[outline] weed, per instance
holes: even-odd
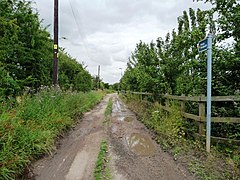
[[[109,163],[108,150],[108,146],[106,141],[104,139],[101,143],[100,147],[100,151],[99,152],[98,157],[95,168],[94,173],[95,179],[98,180],[106,179],[107,180],[111,178],[111,175],[110,170],[107,164],[108,161]]]

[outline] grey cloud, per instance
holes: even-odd
[[[65,40],[60,40],[60,45],[66,48],[67,51],[80,62],[84,61],[88,67],[87,69],[93,74],[97,74],[97,66],[101,64],[101,76],[105,82],[113,83],[119,81],[120,77],[120,72],[119,68],[123,68],[125,70],[128,58],[134,50],[136,44],[141,40],[148,42],[152,40],[156,40],[157,37],[165,37],[166,33],[177,27],[177,17],[181,15],[183,10],[188,10],[190,6],[195,9],[199,7],[205,9],[210,6],[202,3],[193,3],[192,0],[129,0],[60,0],[60,37],[63,36],[68,38]],[[40,16],[43,20],[43,27],[53,23],[53,1],[45,0],[36,0],[36,8],[39,9]],[[50,26],[48,30],[52,33],[54,27]],[[73,8],[72,10],[69,2],[71,2]],[[76,19],[74,19],[73,12],[75,15]]]

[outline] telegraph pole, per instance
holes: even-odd
[[[98,67],[98,89],[100,89],[100,64]]]
[[[53,84],[54,86],[58,85],[58,0],[54,0],[54,40],[53,57]]]
[[[121,85],[122,73],[122,68],[118,68],[121,70],[121,77],[119,83],[119,88],[118,88],[120,92],[121,90]]]
[[[118,68],[121,70],[121,79],[122,77],[122,68]]]

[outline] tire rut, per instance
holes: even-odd
[[[128,109],[126,105],[122,102],[116,94],[112,94],[106,96],[93,110],[85,114],[84,116],[77,126],[60,142],[60,146],[53,156],[49,156],[37,161],[34,165],[33,171],[37,180],[60,180],[64,179],[69,180],[89,180],[94,179],[94,169],[99,151],[101,141],[104,139],[108,140],[110,161],[109,164],[113,180],[163,180],[168,179],[172,180],[191,179],[195,179],[182,165],[177,163],[168,153],[164,152],[158,144],[153,139],[152,141],[151,133],[142,123],[138,121],[136,115]],[[108,125],[103,126],[104,114],[108,102],[111,97],[113,98],[113,104],[111,117]]]
[[[134,113],[130,111],[124,103],[116,96],[114,96],[113,111],[111,119],[111,125],[109,128],[109,136],[111,148],[112,161],[112,165],[117,172],[122,175],[121,178],[115,177],[112,179],[147,180],[164,180],[169,179],[174,180],[189,179],[194,179],[188,171],[182,166],[175,161],[172,156],[162,150],[160,146],[153,140],[152,140],[150,131],[140,122],[137,119]]]
[[[59,149],[57,149],[54,155],[46,157],[38,161],[34,165],[33,172],[36,180],[60,180],[65,179],[69,180],[84,179],[94,179],[93,174],[94,169],[101,141],[106,138],[106,134],[102,125],[104,118],[104,112],[108,102],[110,95],[107,95],[94,109],[84,115],[82,119],[77,125],[69,134],[68,136],[61,140]]]

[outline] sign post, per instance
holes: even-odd
[[[209,154],[210,153],[210,149],[211,131],[211,96],[212,92],[211,94],[212,87],[211,89],[212,73],[212,34],[209,34],[207,38],[199,42],[198,47],[199,52],[203,52],[203,51],[207,50],[207,124],[206,141],[206,150]]]
[[[198,43],[198,51],[201,52],[202,52],[208,49],[208,38],[207,38],[203,40]]]

